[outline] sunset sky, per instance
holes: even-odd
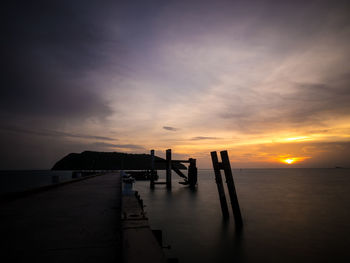
[[[176,158],[198,158],[198,168],[211,168],[210,151],[228,150],[233,168],[258,167],[350,167],[350,1],[208,1],[204,0],[120,1],[43,1],[7,1],[2,12],[0,126],[0,169],[47,169],[66,154],[86,150],[146,153],[155,148],[157,156],[164,156],[165,149],[172,148]]]

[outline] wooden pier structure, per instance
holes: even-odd
[[[184,178],[184,182],[179,182],[184,185],[188,185],[190,188],[194,188],[197,184],[198,173],[196,165],[196,159],[190,158],[187,160],[172,160],[172,153],[171,149],[167,149],[166,152],[166,160],[161,162],[165,162],[166,166],[166,179],[165,183],[164,181],[157,182],[154,180],[154,176],[151,175],[155,174],[155,171],[154,166],[155,168],[154,150],[150,150],[151,158],[151,173],[150,188],[153,190],[156,184],[165,184],[168,190],[172,188],[172,171],[173,171],[181,177]],[[188,175],[183,174],[180,169],[179,169],[174,165],[172,164],[176,164],[178,163],[189,163],[188,170]],[[157,161],[160,162],[162,161]]]
[[[243,222],[240,209],[233,178],[232,171],[227,151],[220,151],[222,162],[218,162],[217,151],[212,151],[211,155],[215,176],[217,187],[219,195],[222,212],[225,219],[229,218],[229,213],[226,199],[220,170],[224,170],[225,177],[228,190],[230,198],[231,204],[236,226],[238,228],[243,228]]]

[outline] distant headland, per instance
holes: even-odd
[[[116,152],[105,152],[85,151],[81,153],[71,153],[67,155],[60,160],[55,163],[51,170],[123,170],[146,170],[151,169],[151,155],[147,154],[132,154]],[[155,170],[162,170],[166,169],[164,159],[159,157],[155,156]],[[186,166],[182,165],[181,162],[173,165],[180,169],[187,169]]]

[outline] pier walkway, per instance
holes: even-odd
[[[119,173],[110,173],[104,175],[91,178],[40,192],[16,199],[0,203],[0,233],[2,246],[0,260],[3,262],[121,262],[121,221],[120,217],[121,211],[121,182]]]

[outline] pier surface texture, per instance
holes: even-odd
[[[119,173],[111,173],[69,184],[1,203],[0,210],[0,219],[1,249],[0,262],[7,262],[120,262],[122,253],[121,226],[121,182]]]
[[[129,263],[148,262],[157,263],[166,263],[167,261],[161,246],[156,239],[149,225],[148,219],[143,210],[143,203],[140,198],[141,197],[135,198],[135,192],[132,191],[132,195],[124,194],[122,198],[122,212],[123,216],[122,221],[123,250],[123,263]]]

